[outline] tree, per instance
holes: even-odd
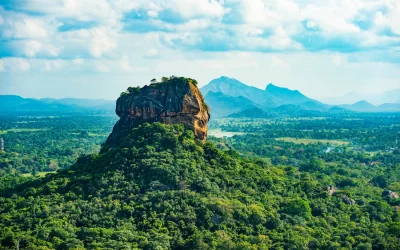
[[[372,250],[372,245],[369,243],[361,243],[357,245],[356,249],[359,250]]]
[[[386,177],[383,175],[378,175],[380,176],[376,176],[372,178],[371,182],[372,184],[381,188],[385,188],[388,184]]]
[[[157,81],[154,77],[151,81],[151,84],[153,84],[157,83]]]
[[[325,164],[323,160],[319,158],[315,157],[313,157],[309,162],[308,164],[304,164],[301,168],[301,170],[306,171],[323,171],[325,168]]]
[[[285,209],[284,210],[287,214],[300,216],[306,218],[312,217],[311,216],[311,210],[310,206],[308,202],[304,200],[299,198],[300,199],[295,199],[288,201]]]
[[[161,79],[162,82],[164,83],[168,82],[168,77],[163,76]]]

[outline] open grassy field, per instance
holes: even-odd
[[[0,135],[3,134],[5,134],[9,132],[13,132],[17,133],[22,132],[37,132],[47,130],[49,129],[37,129],[31,128],[33,129],[23,128],[11,128],[13,129],[4,130],[0,130]]]
[[[291,137],[283,137],[279,138],[276,138],[274,139],[283,141],[287,142],[290,142],[298,144],[306,144],[321,143],[334,145],[339,146],[344,145],[348,145],[349,143],[349,142],[337,140],[333,140],[317,139],[299,139]]]
[[[56,171],[51,171],[49,172],[39,172],[38,171],[37,176],[41,177],[45,177],[47,173],[48,174],[56,173]],[[26,177],[30,177],[33,175],[30,173],[24,173],[26,174],[22,174],[22,176]]]
[[[208,135],[211,136],[213,136],[219,138],[227,137],[231,137],[235,135],[243,135],[246,133],[238,132],[233,132],[223,131],[219,128],[215,128],[217,129],[211,129],[208,131]]]

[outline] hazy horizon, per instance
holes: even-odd
[[[366,101],[370,102],[375,105],[383,104],[385,102],[377,102],[366,100],[369,98],[373,98],[374,96],[378,96],[388,92],[396,90],[399,91],[400,87],[395,89],[391,89],[386,91],[375,93],[368,93],[356,91],[351,91],[344,94],[345,95],[327,97],[323,98],[310,96],[307,96],[330,105],[347,104],[353,104],[359,101]],[[62,97],[46,96],[20,96],[24,98],[41,99],[51,98],[49,99],[66,99],[70,98],[75,99],[96,99],[114,101],[119,97],[113,99],[99,98],[82,97],[66,96]],[[254,86],[255,87],[264,90],[268,84],[272,84],[279,87],[284,88],[288,87],[280,85],[273,83],[268,83],[263,87]],[[11,93],[0,94],[1,95],[20,95]],[[340,102],[340,100],[345,100],[350,97],[354,99]],[[141,87],[150,83],[145,84],[137,85]],[[245,82],[241,82],[249,86],[252,86]],[[206,85],[204,84],[199,86],[200,88]],[[296,89],[289,89],[292,90],[298,90]],[[300,92],[304,94],[301,90]],[[212,79],[207,83],[209,83]]]
[[[354,91],[369,94],[377,94],[400,87],[400,2],[393,0],[376,1],[370,0],[317,1],[313,0],[247,1],[233,0],[229,1],[205,0],[171,1],[159,0],[149,1],[105,0],[89,1],[67,0],[6,0],[0,3],[0,94],[12,94],[32,98],[83,98],[115,100],[128,86],[142,86],[149,83],[151,78],[174,75],[196,78],[202,87],[213,79],[223,75],[238,79],[244,83],[262,89],[271,82],[278,86],[295,89],[312,98],[322,101]]]

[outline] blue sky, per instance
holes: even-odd
[[[233,77],[253,86],[264,88],[269,82],[301,91],[310,96],[319,99],[341,95],[354,90],[367,93],[376,93],[400,87],[400,0],[230,0],[7,0],[0,0],[0,94],[16,94],[28,97],[81,97],[114,99],[128,87],[147,84],[154,77],[181,75],[197,79],[203,85],[222,75]]]

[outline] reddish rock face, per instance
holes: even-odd
[[[121,138],[127,135],[133,127],[146,122],[161,122],[167,124],[182,124],[188,129],[192,129],[198,139],[205,141],[207,136],[207,125],[210,118],[210,111],[207,105],[205,104],[204,99],[198,88],[193,84],[191,79],[181,77],[171,79],[164,83],[158,83],[140,88],[129,88],[127,92],[122,94],[117,101],[116,108],[116,112],[120,119],[116,124],[112,132],[106,141],[106,145],[110,145],[114,144]]]

